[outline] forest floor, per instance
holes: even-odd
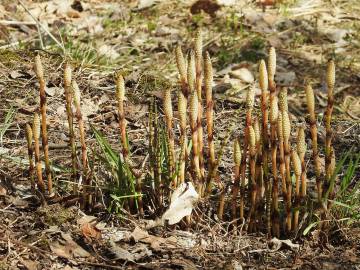
[[[74,67],[74,76],[82,91],[82,107],[88,135],[88,149],[97,149],[89,123],[102,131],[113,146],[118,147],[118,117],[116,112],[114,72],[119,70],[125,75],[127,92],[126,113],[128,135],[135,161],[140,163],[145,156],[149,102],[152,97],[162,98],[162,91],[165,86],[177,87],[177,71],[174,50],[179,43],[186,52],[192,45],[196,29],[201,27],[204,39],[204,48],[212,57],[214,69],[215,125],[215,141],[220,142],[225,136],[229,125],[235,121],[239,124],[234,137],[244,129],[246,89],[256,80],[259,60],[267,58],[268,49],[272,46],[276,48],[278,65],[276,79],[278,85],[288,87],[289,111],[294,122],[303,124],[307,111],[305,103],[304,82],[311,81],[315,92],[319,122],[319,143],[324,144],[325,130],[322,119],[326,106],[325,70],[327,61],[332,57],[337,63],[334,116],[334,144],[337,160],[350,151],[358,154],[360,146],[360,8],[357,4],[358,0],[293,0],[262,7],[254,1],[220,1],[222,5],[196,14],[196,5],[191,1],[110,1],[90,0],[18,1],[2,0],[0,6],[0,269],[264,269],[360,269],[360,213],[355,217],[334,217],[331,230],[321,231],[315,226],[305,235],[301,232],[286,239],[268,239],[264,233],[248,234],[240,229],[233,232],[231,222],[215,220],[213,208],[200,205],[196,211],[203,212],[203,220],[190,229],[184,230],[184,224],[145,230],[143,219],[123,213],[120,217],[109,213],[102,202],[92,213],[84,213],[69,195],[70,152],[67,146],[67,118],[64,104],[63,67],[66,57]],[[38,84],[33,68],[33,59],[38,52],[42,57],[47,84],[46,85],[50,156],[57,188],[58,202],[40,207],[38,197],[31,192],[28,172],[25,124],[31,122],[34,112],[38,111]],[[232,146],[228,145],[219,168],[221,180],[230,183],[232,178]],[[360,174],[358,169],[350,185],[357,188]],[[110,176],[100,171],[99,185]],[[206,1],[200,1],[207,10],[211,5]]]

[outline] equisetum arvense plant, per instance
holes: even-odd
[[[151,157],[149,172],[153,179],[153,191],[157,193],[155,205],[163,206],[167,199],[166,184],[169,177],[172,181],[170,188],[176,188],[179,184],[189,181],[193,181],[200,196],[206,199],[211,198],[215,187],[219,196],[217,214],[219,219],[228,220],[227,204],[235,227],[238,221],[247,223],[246,228],[251,232],[266,228],[269,235],[280,236],[282,231],[290,233],[299,229],[300,215],[306,215],[307,194],[311,187],[308,183],[306,165],[306,129],[299,126],[295,140],[291,133],[291,114],[288,107],[287,89],[283,87],[277,88],[275,80],[276,66],[276,53],[274,48],[270,48],[267,65],[263,59],[259,64],[259,87],[261,91],[261,98],[255,102],[255,85],[249,86],[245,103],[246,112],[245,127],[233,141],[234,176],[230,194],[228,190],[229,183],[218,180],[222,178],[218,170],[225,147],[231,135],[230,131],[223,141],[218,153],[215,153],[215,142],[214,105],[216,101],[213,94],[214,73],[209,52],[203,53],[203,36],[198,30],[194,44],[194,49],[190,51],[186,60],[179,45],[175,51],[180,86],[176,94],[177,113],[173,111],[172,88],[168,86],[163,89],[163,107],[166,132],[162,133],[161,127],[162,122],[158,120],[157,107],[153,99],[149,115],[149,149]],[[328,64],[326,81],[328,92],[328,102],[325,115],[325,171],[321,171],[317,133],[314,92],[310,84],[305,87],[306,101],[308,109],[312,147],[312,161],[314,165],[318,200],[324,208],[323,200],[335,197],[335,181],[332,181],[336,163],[334,150],[331,144],[333,136],[331,122],[334,103],[335,69],[334,61],[330,60]],[[40,86],[40,104],[41,122],[38,114],[34,114],[33,127],[26,126],[29,166],[29,174],[32,186],[35,186],[34,175],[37,179],[36,184],[42,195],[46,192],[45,182],[43,178],[39,141],[41,135],[48,191],[51,196],[53,191],[47,139],[45,81],[40,56],[35,59],[35,70]],[[78,168],[76,161],[75,135],[73,127],[73,114],[71,106],[73,101],[76,110],[74,115],[79,126],[79,134],[82,152],[82,177],[84,206],[90,205],[92,192],[87,153],[85,125],[81,112],[81,98],[79,86],[72,78],[70,65],[66,63],[64,67],[64,79],[65,99],[69,130],[69,146],[71,150],[72,177],[75,181]],[[131,164],[128,138],[126,133],[125,90],[124,78],[117,73],[115,82],[117,106],[122,153],[120,157],[131,172],[136,184],[135,195],[143,194],[143,185],[140,174],[137,174]],[[143,215],[145,210],[141,197],[137,200],[138,214]],[[134,198],[128,198],[124,206],[132,212]],[[177,120],[180,128],[180,135],[178,139],[175,131]],[[261,109],[259,115],[254,115],[259,104]],[[284,207],[278,206],[281,198],[284,202]],[[189,144],[187,133],[188,125],[190,129]],[[227,203],[227,195],[230,195],[230,203]],[[201,98],[205,93],[205,103]],[[331,200],[326,203],[329,208]],[[202,129],[205,122],[207,127]],[[282,208],[284,215],[281,219]],[[296,140],[296,145],[291,144]],[[164,169],[164,164],[169,167]]]

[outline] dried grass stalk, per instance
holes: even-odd
[[[50,169],[49,152],[47,132],[46,102],[45,84],[43,68],[41,60],[40,55],[35,56],[35,62],[34,69],[39,82],[40,105],[41,119],[41,131],[42,145],[44,153],[45,169],[47,177],[47,184],[48,188],[49,196],[53,196],[53,188],[51,168]]]
[[[40,148],[39,144],[40,130],[40,121],[39,116],[36,112],[34,115],[33,122],[33,127],[32,131],[34,139],[35,160],[36,165],[37,183],[40,192],[43,194],[45,193],[45,184],[43,180],[42,173],[42,166],[40,158]]]
[[[26,137],[28,150],[29,168],[29,176],[32,190],[36,189],[35,188],[34,173],[33,148],[33,134],[31,126],[27,123],[26,126]]]

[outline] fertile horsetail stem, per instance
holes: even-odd
[[[300,127],[299,126],[297,137],[297,152],[299,156],[301,163],[301,171],[302,169],[301,178],[301,185],[300,198],[302,201],[305,197],[307,192],[307,183],[306,174],[305,159],[305,155],[307,146],[305,140],[305,135],[304,128]]]
[[[206,52],[204,63],[204,79],[205,77],[204,83],[206,98],[206,112],[207,134],[208,145],[209,167],[209,171],[211,171],[215,164],[215,150],[213,136],[213,117],[214,113],[213,109],[214,105],[212,93],[213,75],[213,71],[210,57],[208,52]],[[209,186],[212,183],[208,183]]]
[[[36,112],[34,115],[33,124],[33,131],[32,129],[34,140],[35,160],[36,165],[37,183],[40,192],[43,193],[45,192],[45,186],[42,175],[42,166],[40,158],[40,148],[39,144],[40,130],[40,121],[39,116]]]
[[[294,213],[294,219],[293,228],[295,231],[298,227],[299,217],[300,197],[300,179],[302,172],[302,170],[301,161],[297,152],[296,151],[292,151],[291,156],[292,161],[294,170],[295,178],[295,205],[296,209]]]
[[[185,180],[185,161],[186,157],[187,137],[186,133],[187,119],[187,99],[184,94],[183,91],[179,90],[178,93],[178,109],[180,124],[180,134],[181,152],[179,170],[179,180],[182,184]]]
[[[236,199],[239,192],[240,186],[240,174],[241,154],[241,149],[240,144],[238,139],[234,139],[233,152],[233,157],[235,166],[234,167],[234,171],[235,175],[234,180],[234,185],[232,191],[232,203],[231,210],[233,219],[237,218],[236,217],[237,207],[237,201]]]
[[[262,94],[261,95],[261,100],[262,122],[262,144],[263,148],[262,155],[262,163],[266,195],[266,204],[267,220],[267,224],[268,234],[271,234],[270,210],[271,190],[271,185],[269,177],[268,160],[269,146],[268,123],[268,113],[269,115],[268,106],[268,80],[269,82],[268,75],[266,65],[264,60],[261,60],[259,67],[259,82]]]
[[[90,203],[90,198],[91,198],[89,194],[87,194],[87,186],[91,184],[90,183],[88,176],[88,162],[87,151],[85,135],[85,130],[81,109],[81,95],[80,90],[77,83],[73,79],[72,84],[73,94],[74,98],[74,102],[76,110],[76,114],[75,114],[77,119],[79,128],[80,140],[82,152],[82,175],[84,183],[85,184],[83,188],[83,195],[84,205],[86,209]]]
[[[35,188],[34,174],[34,170],[33,151],[33,134],[31,126],[28,124],[26,124],[26,137],[28,150],[29,168],[29,176],[32,190],[36,189]]]
[[[255,132],[253,126],[249,126],[248,129],[249,139],[250,165],[250,185],[249,185],[251,192],[250,199],[250,203],[249,224],[250,231],[253,227],[253,223],[255,218],[254,216],[256,209],[256,202],[257,192],[256,173],[256,137]]]
[[[318,149],[317,128],[316,122],[315,107],[315,102],[314,93],[312,88],[310,84],[308,84],[305,89],[307,105],[309,114],[310,116],[310,129],[312,140],[312,153],[315,171],[316,181],[318,195],[318,199],[319,203],[322,199],[322,195],[323,191],[322,185],[321,172],[320,166],[321,168]]]
[[[195,41],[194,52],[195,50],[195,67],[196,77],[195,88],[197,92],[198,100],[199,103],[198,108],[198,119],[197,123],[198,127],[198,140],[199,154],[199,158],[201,177],[201,181],[203,181],[205,173],[204,161],[203,156],[203,133],[202,120],[203,116],[202,95],[202,80],[203,82],[202,65],[203,59],[202,52],[202,48],[203,44],[201,30],[198,30],[196,34]]]
[[[198,137],[198,127],[197,123],[198,115],[198,99],[196,91],[193,91],[190,98],[190,124],[192,135],[192,139],[193,161],[194,169],[196,176],[196,184],[197,182],[199,188],[202,188],[200,183],[199,182],[201,178],[200,167],[199,162],[199,158]]]
[[[276,52],[274,47],[271,47],[269,51],[268,62],[268,73],[270,96],[270,141],[272,169],[273,182],[272,189],[272,198],[273,220],[272,224],[273,230],[273,234],[278,237],[280,236],[280,218],[278,202],[279,187],[277,173],[277,147],[276,134],[278,114],[278,100],[276,94],[276,85],[274,80],[276,71]]]
[[[243,220],[244,218],[245,196],[246,171],[247,149],[248,149],[249,141],[249,128],[251,127],[252,123],[252,112],[254,104],[255,96],[255,89],[252,87],[250,87],[247,93],[246,102],[247,113],[246,114],[246,125],[244,139],[244,147],[241,161],[240,176],[241,174],[240,203],[240,219]]]
[[[167,133],[169,144],[169,153],[170,153],[169,157],[170,169],[172,175],[175,171],[175,149],[174,139],[173,128],[173,113],[171,97],[171,89],[167,88],[164,93],[164,99],[163,97],[164,107],[164,111],[166,122]],[[176,182],[175,185],[176,187]]]
[[[123,76],[119,73],[116,77],[116,96],[118,108],[119,122],[120,136],[122,147],[122,153],[125,160],[128,157],[129,153],[129,149],[126,132],[126,123],[124,107],[125,95],[125,84]]]
[[[284,151],[285,163],[286,173],[287,195],[287,216],[286,221],[287,227],[287,231],[291,231],[291,206],[292,190],[292,186],[290,168],[290,142],[289,142],[291,130],[291,125],[288,113],[287,111],[283,111],[282,114],[282,123],[283,133]]]
[[[268,64],[268,70],[269,84],[270,92],[273,87],[274,89],[274,78],[276,71],[276,52],[274,47],[271,47],[269,51]]]
[[[182,51],[181,46],[177,46],[176,51],[176,59],[178,71],[179,71],[180,79],[182,86],[182,90],[184,94],[185,95],[187,96],[186,86],[187,82],[187,73],[185,60]]]
[[[74,132],[73,123],[72,100],[71,86],[72,76],[72,71],[71,67],[69,63],[65,63],[64,72],[64,89],[66,106],[66,110],[69,129],[69,145],[71,150],[72,170],[72,177],[73,181],[76,181],[77,173],[77,159],[76,152],[75,137]],[[74,185],[74,191],[76,191],[76,185]]]
[[[277,123],[279,115],[278,104],[278,100],[276,96],[273,96],[274,93],[270,92],[270,111],[269,115],[271,128],[270,137],[271,151],[272,173],[273,177],[272,194],[272,198],[273,220],[273,232],[275,236],[279,237],[280,233],[280,229],[279,218],[280,220],[279,211],[279,207],[278,203],[279,197],[279,191],[277,164],[277,139],[276,135],[277,129]]]
[[[331,161],[331,149],[332,133],[331,122],[334,103],[334,95],[333,97],[335,82],[335,65],[333,60],[330,60],[327,67],[326,81],[327,85],[328,97],[327,102],[327,106],[325,118],[326,139],[325,142],[325,168],[327,185],[329,184],[331,173],[329,170],[329,168]]]
[[[52,189],[53,184],[52,181],[52,176],[50,167],[48,142],[47,131],[46,102],[45,84],[43,68],[41,60],[40,55],[35,56],[35,62],[34,69],[39,82],[40,105],[41,119],[41,131],[42,145],[44,153],[45,169],[47,177],[48,191],[50,196],[54,195],[53,194]]]

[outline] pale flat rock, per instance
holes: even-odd
[[[242,81],[246,83],[250,83],[254,82],[254,77],[252,73],[251,73],[249,69],[245,68],[241,68],[239,69],[233,70],[228,74],[233,77],[241,80]]]

